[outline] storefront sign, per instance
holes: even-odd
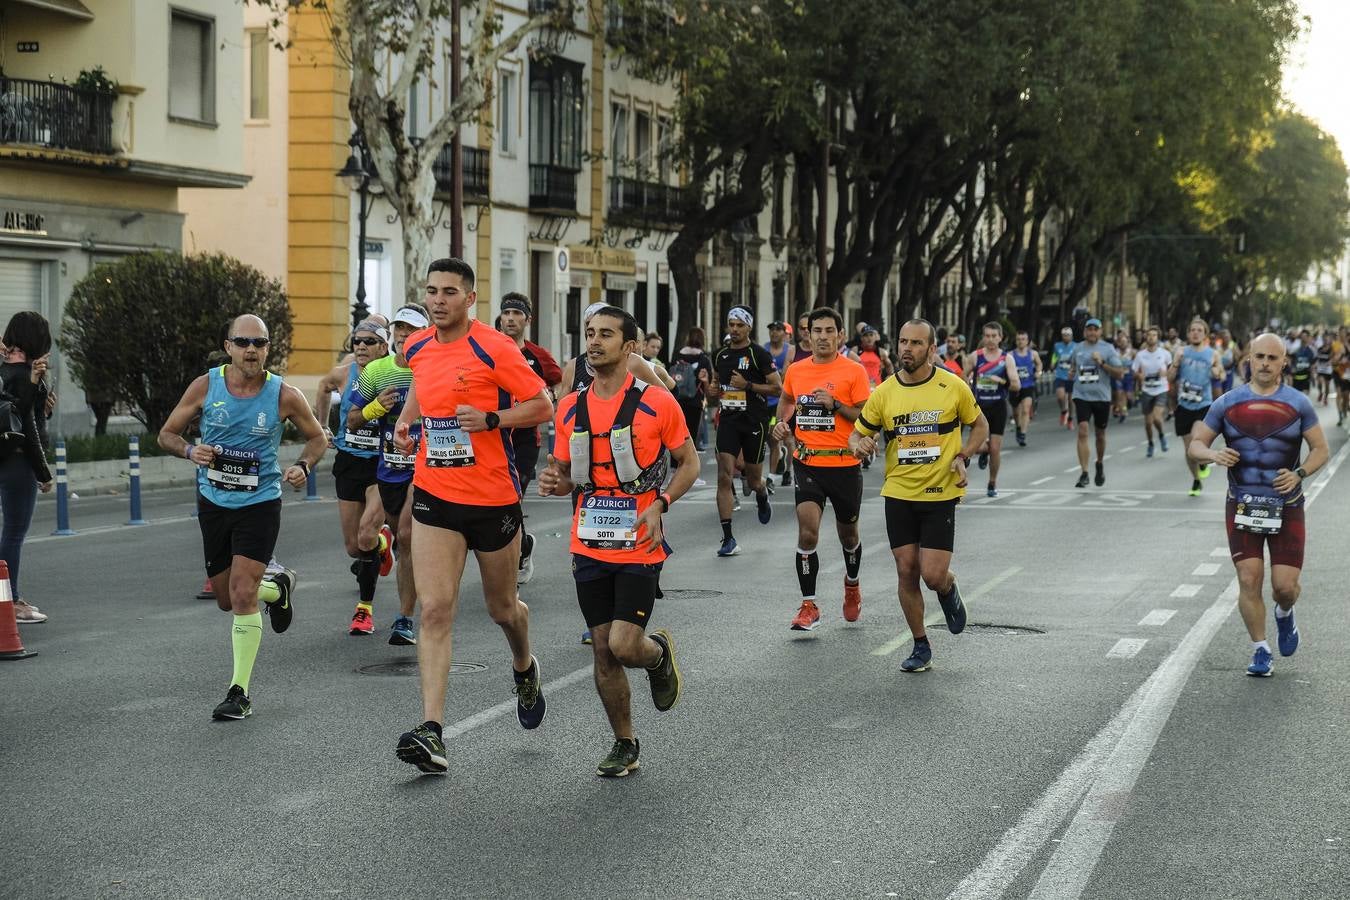
[[[632,275],[636,267],[635,255],[632,251],[624,249],[596,248],[584,245],[575,245],[569,248],[572,258],[572,268],[606,272],[614,272]]]
[[[636,290],[638,283],[636,278],[626,275],[621,275],[613,273],[605,273],[604,278],[605,289],[619,291],[631,291]]]
[[[39,213],[14,210],[4,210],[2,224],[0,224],[0,230],[25,234],[46,235],[45,224],[45,217]]]

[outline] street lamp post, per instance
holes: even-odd
[[[366,226],[371,204],[371,178],[373,167],[369,151],[359,130],[353,133],[348,143],[352,150],[343,167],[337,174],[351,190],[359,192],[358,227],[358,261],[357,282],[352,317],[353,328],[367,317],[370,311],[366,303],[364,268],[366,248]]]

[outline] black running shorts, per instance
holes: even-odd
[[[1077,422],[1082,423],[1092,420],[1096,430],[1105,431],[1110,420],[1111,406],[1111,401],[1090,401],[1074,398],[1075,417]]]
[[[1203,422],[1210,408],[1208,405],[1199,410],[1191,410],[1179,405],[1175,412],[1174,419],[1176,436],[1183,437],[1189,435],[1195,423]],[[1184,453],[1186,448],[1182,448]]]
[[[858,519],[863,496],[863,479],[860,465],[840,466],[812,466],[794,458],[793,465],[796,504],[815,503],[823,510],[827,500],[833,507],[836,520],[843,523],[856,523]]]
[[[1018,407],[1024,400],[1030,400],[1034,402],[1036,395],[1036,390],[1035,386],[1029,387],[1024,386],[1018,391],[1016,395],[1012,397],[1011,403],[1014,408]]]
[[[994,401],[978,401],[978,407],[985,416],[989,424],[990,436],[1002,436],[1005,432],[1009,411],[1009,407],[1005,398]]]
[[[661,564],[621,564],[601,561],[573,553],[573,570],[579,605],[588,628],[592,629],[616,620],[629,622],[645,629],[654,608]]]
[[[521,505],[517,503],[503,506],[476,506],[446,501],[418,487],[413,487],[412,516],[419,524],[458,532],[464,537],[469,549],[478,552],[495,552],[508,546],[520,530],[523,522]]]
[[[757,420],[750,415],[742,413],[730,415],[723,413],[717,429],[716,446],[718,453],[726,453],[734,456],[743,455],[745,465],[759,465],[762,461],[766,441],[767,423]]]
[[[954,550],[955,510],[958,499],[927,501],[913,501],[884,497],[886,524],[891,549],[917,544],[922,549],[949,551]]]
[[[364,502],[367,488],[375,484],[378,461],[378,457],[361,457],[339,450],[335,456],[332,469],[339,501]]]
[[[381,481],[377,482],[382,502],[387,519],[396,522],[399,518],[407,499],[409,489],[412,483],[410,478],[408,481],[393,483]]]
[[[281,499],[277,499],[235,508],[218,506],[198,494],[197,506],[199,526],[202,534],[206,575],[211,578],[230,568],[233,558],[238,556],[266,565],[273,557],[280,526]]]

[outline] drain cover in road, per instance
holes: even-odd
[[[359,667],[355,670],[360,674],[380,676],[416,676],[418,672],[418,665],[415,659],[376,664]],[[452,663],[450,667],[451,675],[477,672],[487,670],[487,665],[476,663]]]
[[[1035,635],[1045,634],[1044,630],[1032,627],[1014,625],[983,623],[968,623],[965,628],[966,632],[985,634],[1014,636]]]
[[[670,589],[662,588],[663,592],[666,599],[683,599],[687,600],[704,599],[712,599],[722,596],[723,592],[715,590],[689,589]]]

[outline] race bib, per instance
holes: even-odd
[[[381,451],[383,460],[387,468],[394,471],[405,471],[410,472],[414,470],[416,458],[416,440],[411,453],[405,454],[399,449],[394,441],[394,428],[386,428],[383,433]]]
[[[1311,361],[1306,357],[1301,356],[1295,358],[1294,371],[1300,373],[1306,373],[1309,369],[1311,365]]]
[[[1100,382],[1100,370],[1095,366],[1084,366],[1079,368],[1078,373],[1078,381],[1083,384],[1092,384]]]
[[[1244,494],[1240,497],[1235,509],[1234,518],[1234,526],[1237,530],[1266,535],[1276,534],[1282,529],[1282,513],[1284,502],[1280,497]]]
[[[1144,389],[1151,393],[1156,393],[1165,390],[1165,386],[1163,378],[1161,374],[1145,376],[1143,383]]]
[[[343,443],[351,449],[368,450],[373,451],[378,450],[380,446],[379,427],[378,423],[370,422],[355,430],[348,428],[343,435]]]
[[[724,386],[721,398],[721,409],[726,410],[741,411],[747,409],[747,392],[744,390],[736,390],[728,388]]]
[[[1182,381],[1179,387],[1178,398],[1180,402],[1197,404],[1204,402],[1204,386],[1186,381]]]
[[[941,436],[938,424],[908,425],[897,427],[895,442],[897,463],[901,465],[916,465],[937,462],[941,456]]]
[[[253,492],[259,488],[260,460],[260,452],[237,449],[215,445],[215,455],[206,471],[207,481],[219,490]]]
[[[426,465],[431,468],[471,466],[475,464],[474,452],[470,437],[460,426],[457,417],[423,417],[423,438],[426,448]]]
[[[978,394],[989,396],[998,394],[1001,386],[993,376],[983,375],[977,377],[976,382],[976,389]]]
[[[828,431],[833,431],[835,427],[835,414],[822,404],[815,402],[813,398],[799,398],[797,411],[795,417],[795,424],[798,430],[815,432]]]
[[[579,505],[576,534],[583,545],[591,549],[630,550],[637,546],[637,498],[626,496],[590,495]]]

